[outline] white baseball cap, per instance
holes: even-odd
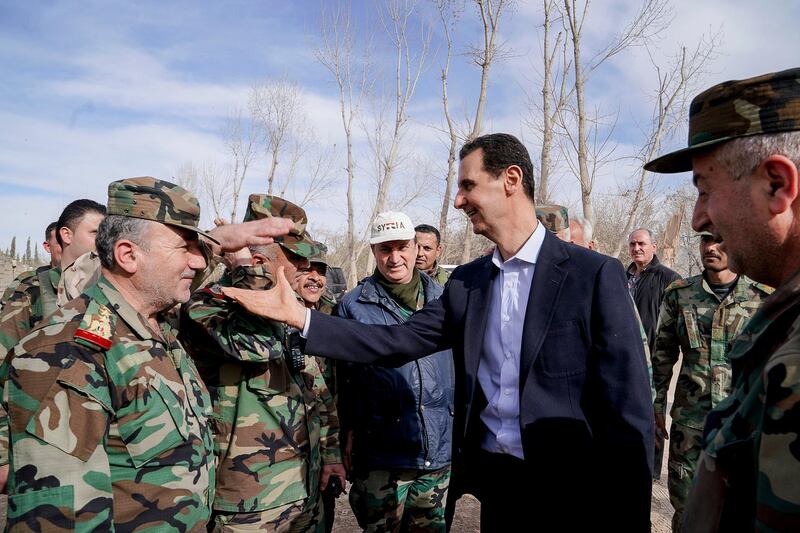
[[[408,216],[401,212],[396,212],[390,211],[378,214],[373,223],[371,230],[370,245],[391,241],[402,240],[410,240],[416,237],[416,233],[413,224]]]

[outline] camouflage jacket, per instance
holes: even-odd
[[[34,271],[30,271],[19,276],[12,284],[14,289],[5,301],[0,314],[0,398],[4,387],[8,370],[4,364],[11,349],[37,325],[45,316],[57,310],[56,299],[56,290],[61,272],[59,268],[44,266]],[[9,432],[6,412],[4,404],[0,409],[0,465],[8,464]]]
[[[800,476],[800,454],[797,449],[797,437],[800,431],[800,273],[797,273],[770,296],[734,342],[729,353],[733,372],[731,393],[708,414],[705,427],[704,450],[699,463],[704,475],[720,478],[725,481],[717,484],[725,494],[699,494],[703,501],[723,500],[721,532],[733,528],[763,531],[796,531],[800,520],[800,492],[797,487]]]
[[[666,288],[660,310],[653,362],[653,379],[657,395],[653,406],[656,413],[665,414],[668,388],[672,378],[673,368],[679,357],[679,352],[683,354],[671,415],[675,423],[702,430],[706,414],[729,394],[731,379],[731,369],[728,352],[731,343],[773,290],[742,275],[729,294],[721,301],[701,275],[673,282]]]
[[[25,282],[31,278],[36,276],[40,270],[47,270],[52,267],[45,265],[33,270],[28,270],[21,273],[7,285],[0,299],[0,310],[4,306],[7,301],[16,290],[22,282]]]
[[[103,276],[95,285],[49,318],[14,348],[6,394],[11,425],[11,461],[8,515],[9,531],[205,531],[214,494],[213,439],[208,421],[212,410],[209,395],[191,359],[186,355],[168,325],[156,333]]]
[[[218,459],[215,509],[228,512],[252,512],[266,510],[316,495],[322,463],[341,463],[338,438],[338,420],[334,403],[315,358],[304,356],[304,369],[290,370],[285,351],[285,326],[250,315],[237,304],[223,297],[220,286],[262,289],[272,285],[271,276],[261,267],[237,267],[232,274],[196,293],[182,310],[181,334],[211,393],[217,424],[215,432]]]
[[[0,360],[4,359],[9,350],[26,335],[41,321],[43,317],[57,310],[56,299],[57,289],[60,279],[61,269],[48,267],[29,272],[24,278],[20,277],[15,289],[5,302],[3,308],[0,312]]]
[[[441,267],[441,266],[437,261],[434,266],[430,271],[426,271],[426,274],[430,277],[437,283],[442,286],[445,285],[450,275],[448,271]]]

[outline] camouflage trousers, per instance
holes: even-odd
[[[247,513],[214,512],[208,530],[217,533],[263,532],[280,533],[325,533],[324,511],[318,494],[314,499],[302,500],[264,511]]]
[[[702,430],[695,429],[673,422],[670,430],[668,470],[668,487],[671,503],[675,511],[672,522],[672,532],[677,533],[681,531],[684,509],[692,484],[697,464],[702,447]]]
[[[373,470],[353,477],[349,497],[350,504],[361,528],[366,532],[445,532],[445,508],[450,476],[450,466],[435,471],[425,471],[413,469],[381,470]]]

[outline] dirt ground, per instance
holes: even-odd
[[[661,479],[653,484],[653,494],[651,512],[652,533],[671,533],[672,506],[669,501],[666,483],[666,462],[664,460]],[[480,503],[474,497],[467,495],[458,500],[452,530],[455,533],[479,533]],[[337,501],[336,516],[333,529],[333,533],[353,533],[361,531],[357,524],[348,504],[347,497],[343,496]]]

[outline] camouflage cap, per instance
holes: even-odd
[[[125,216],[149,220],[192,231],[218,244],[219,243],[214,237],[198,228],[200,217],[200,208],[198,200],[192,193],[181,187],[172,183],[151,177],[134,177],[113,182],[109,184],[107,214],[112,215]]]
[[[312,239],[306,230],[308,221],[305,211],[297,205],[282,198],[266,194],[251,194],[248,199],[248,203],[243,222],[274,217],[288,218],[294,222],[294,226],[288,235],[281,237],[275,237],[274,241],[287,250],[305,258],[310,258],[318,253],[318,243]]]
[[[669,173],[689,171],[692,167],[691,159],[697,152],[736,138],[765,134],[800,130],[800,67],[743,80],[732,80],[714,86],[695,97],[690,105],[689,120],[688,147],[659,157],[647,163],[644,168],[652,172]]]
[[[320,242],[315,242],[317,249],[317,253],[307,258],[311,264],[318,264],[323,265],[327,267],[326,256],[328,250],[326,245]]]
[[[549,230],[554,233],[564,230],[569,228],[569,220],[568,211],[566,207],[560,205],[550,204],[536,205],[536,218]]]

